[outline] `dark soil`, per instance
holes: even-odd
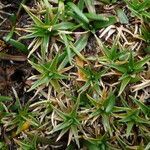
[[[31,73],[31,68],[27,62],[28,61],[23,60],[17,61],[11,60],[11,58],[1,58],[0,56],[0,93],[1,95],[14,96],[13,92],[12,91],[12,87],[15,88],[16,92],[17,92],[19,97],[21,97],[25,94],[26,80],[30,75]],[[0,20],[1,22],[2,20],[2,18],[7,20],[0,26],[1,35],[0,33],[0,52],[6,52],[6,54],[7,54],[14,57],[14,58],[20,56],[24,58],[26,58],[26,55],[19,51],[3,40],[3,37],[7,36],[13,25],[11,20],[11,16],[18,13],[18,11],[20,4],[23,1],[21,0],[4,0],[0,3],[2,3],[4,8],[2,8],[2,11],[7,12],[7,14],[4,13],[0,14],[2,17]],[[27,15],[22,9],[17,16],[16,25],[19,27],[24,26],[27,20]],[[12,38],[17,39],[17,35],[15,33]],[[31,2],[27,4],[31,6],[33,2]],[[4,7],[7,6],[9,7]]]

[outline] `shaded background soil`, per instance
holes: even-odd
[[[31,68],[29,64],[27,62],[26,55],[19,51],[15,48],[9,44],[4,41],[3,38],[8,35],[8,34],[14,25],[13,23],[12,25],[12,17],[15,13],[17,15],[17,19],[16,22],[18,27],[24,26],[27,20],[27,15],[22,8],[18,15],[18,11],[19,7],[22,0],[1,0],[0,3],[0,49],[0,53],[5,53],[8,55],[5,57],[0,56],[0,95],[11,96],[15,95],[12,92],[12,87],[15,88],[15,89],[18,94],[19,98],[23,98],[22,97],[27,95],[25,93],[26,79],[30,76],[31,72]],[[28,3],[26,3],[30,6],[33,5],[33,1],[28,1]],[[13,38],[17,40],[17,35],[13,33]],[[19,57],[20,59],[16,61],[14,60]],[[28,95],[30,95],[29,92]]]

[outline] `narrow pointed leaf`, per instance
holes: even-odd
[[[143,103],[139,100],[135,99],[134,97],[130,96],[134,102],[138,105],[143,112],[145,114],[149,114],[150,112],[150,108]]]
[[[108,100],[107,105],[105,112],[106,110],[106,113],[111,113],[113,108],[115,104],[115,96],[112,94],[111,94],[108,99],[107,102]]]
[[[76,24],[69,22],[62,22],[58,24],[56,24],[53,26],[53,30],[69,30],[73,29],[76,25]]]
[[[120,96],[129,82],[130,82],[131,78],[132,77],[128,77],[126,78],[121,81],[121,84],[118,96]]]
[[[142,60],[137,62],[134,67],[134,69],[138,69],[142,67],[144,67],[142,66],[150,61],[150,56],[148,56],[142,59]]]
[[[31,91],[36,88],[40,86],[41,85],[45,84],[46,83],[47,84],[49,80],[48,77],[44,76],[42,77],[40,77],[42,78],[38,80],[34,82],[34,83],[28,91],[28,92]]]
[[[77,6],[73,3],[71,2],[69,2],[67,3],[70,8],[76,13],[77,17],[78,17],[84,22],[87,24],[89,23],[89,20],[88,19]]]
[[[37,70],[38,72],[43,73],[43,71],[44,71],[42,66],[33,62],[29,60],[28,60],[30,64],[31,64],[33,68]]]
[[[60,130],[68,128],[69,131],[69,128],[68,127],[72,124],[69,122],[63,122],[54,127],[54,129],[50,132],[52,133],[56,132]]]
[[[84,0],[86,6],[89,12],[95,13],[95,9],[94,0]]]
[[[89,19],[95,21],[93,20],[100,21],[108,21],[110,20],[106,17],[102,15],[93,13],[85,13],[85,16]]]
[[[117,12],[117,13],[120,23],[124,24],[128,24],[129,22],[129,21],[126,14],[125,13],[122,9],[118,9]]]
[[[85,47],[87,43],[89,35],[90,34],[86,34],[82,36],[75,42],[74,46],[75,46],[77,51],[81,52]],[[66,56],[64,52],[63,54],[65,56],[63,60],[59,66],[58,69],[59,70],[63,69],[67,64],[69,62],[67,54]],[[71,58],[75,56],[75,53],[72,52],[71,54]]]
[[[62,37],[64,41],[66,47],[68,58],[70,64],[72,64],[71,50],[70,47],[69,42],[66,35],[64,34],[62,34]]]
[[[44,23],[36,16],[32,13],[30,12],[28,7],[24,5],[22,5],[23,7],[32,19],[37,26],[42,26],[40,27],[44,26]]]
[[[128,122],[127,125],[127,129],[126,133],[127,139],[128,137],[131,133],[131,131],[133,127],[134,123],[132,122]]]
[[[56,90],[59,94],[61,91],[61,87],[57,79],[54,79],[49,81],[53,87],[55,91]]]

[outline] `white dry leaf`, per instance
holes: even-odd
[[[69,145],[71,142],[73,134],[71,131],[71,129],[69,132],[68,141],[67,145]]]
[[[34,38],[30,44],[29,43],[28,49],[31,49],[33,47],[37,40],[37,38],[35,38],[35,40]]]
[[[36,42],[34,40],[35,43],[31,51],[29,52],[28,57],[28,59],[31,55],[33,53],[37,50],[42,43],[42,40],[41,39],[37,39]],[[30,44],[29,46],[31,46]],[[33,43],[32,42],[32,44],[33,44]]]
[[[106,36],[105,40],[107,41],[109,38],[110,36],[111,38],[111,34],[112,35],[117,31],[114,29],[110,29],[107,36]]]
[[[107,34],[107,31],[108,33],[111,29],[115,29],[115,26],[113,25],[108,26],[105,30],[104,28],[103,32],[100,34],[99,38],[101,38],[105,35]]]
[[[137,85],[133,85],[135,86],[131,87],[133,90],[133,92],[143,89],[150,86],[150,80],[143,80],[142,83],[141,83]]]
[[[136,49],[137,53],[139,51],[142,45],[143,41],[140,41],[140,42],[137,48]]]
[[[139,27],[136,23],[135,26],[134,35],[136,35],[137,34],[139,30]]]
[[[133,46],[131,46],[131,49],[132,51],[138,46],[139,42],[136,42],[135,44],[135,41]]]

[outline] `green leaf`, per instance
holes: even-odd
[[[74,104],[73,108],[71,112],[71,115],[74,115],[72,116],[76,115],[79,108],[80,102],[80,94],[79,94],[76,101],[75,106]],[[78,122],[78,121],[77,120],[77,122]]]
[[[59,13],[62,13],[58,11],[57,13],[51,22],[50,26],[51,25],[52,26],[58,23],[59,18],[61,14]]]
[[[150,54],[150,46],[148,46],[143,50],[148,54]],[[150,38],[149,37],[149,39],[150,39]]]
[[[84,49],[87,44],[88,38],[89,38],[89,34],[85,34],[79,38],[75,43],[74,45],[79,52],[80,52]]]
[[[89,12],[95,13],[96,11],[95,12],[94,0],[84,0],[86,6]]]
[[[111,137],[112,135],[112,130],[110,125],[109,116],[108,116],[104,114],[103,116],[102,114],[102,119],[105,131],[107,132],[108,131]]]
[[[88,39],[89,35],[90,34],[85,34],[79,38],[75,43],[74,46],[75,46],[77,51],[80,52],[84,49],[87,44]],[[64,52],[62,55],[64,55],[63,61],[61,62],[58,68],[58,70],[60,70],[66,66],[69,61],[68,58],[68,54],[67,56]],[[72,59],[75,55],[75,53],[73,52],[71,52],[70,56]]]
[[[11,101],[13,100],[13,98],[8,96],[0,96],[0,102]]]
[[[144,150],[149,150],[150,148],[150,143],[148,143]]]
[[[89,148],[87,149],[89,150],[100,150],[98,146],[97,145],[87,141],[83,143],[85,144],[84,145]]]
[[[22,5],[23,7],[32,19],[36,25],[40,27],[44,26],[44,23],[36,16],[34,14],[30,12],[28,7],[24,5]]]
[[[114,106],[113,112],[120,112],[129,111],[131,109],[129,108],[124,106],[122,107]]]
[[[52,29],[55,30],[64,30],[73,29],[76,25],[76,24],[69,22],[61,22],[61,23],[53,25]]]
[[[127,125],[126,137],[128,138],[128,137],[131,133],[132,127],[133,129],[134,122],[128,122]]]
[[[135,63],[134,68],[134,69],[138,69],[144,67],[142,66],[150,61],[150,56],[148,56],[144,58],[143,59]]]
[[[142,14],[145,18],[146,17],[150,19],[150,13],[145,11],[146,12],[142,12]]]
[[[50,72],[55,72],[57,69],[57,67],[59,59],[59,54],[55,55],[55,56],[50,63],[49,67],[48,68],[50,69],[47,69],[52,71]]]
[[[89,99],[93,106],[96,106],[97,105],[97,101],[88,94],[86,94],[87,98]]]
[[[46,21],[45,19],[46,24],[49,24],[51,19],[53,19],[53,15],[52,8],[49,2],[47,1],[49,0],[44,0],[44,1],[46,8],[46,18],[45,16]]]
[[[145,25],[143,22],[142,27],[141,26],[142,36],[146,42],[149,42],[150,41],[150,33],[149,30],[150,30],[150,26]],[[150,51],[150,50],[149,50]],[[150,53],[150,52],[149,53]]]
[[[69,42],[66,35],[64,34],[62,34],[62,37],[64,41],[66,47],[68,58],[70,64],[72,64],[71,50],[70,47]]]
[[[94,36],[100,49],[104,50],[104,52],[108,57],[109,55],[109,54],[105,48],[102,42],[97,36],[95,33]]]
[[[111,113],[113,108],[115,105],[115,96],[112,92],[108,98],[107,103],[107,105],[105,111],[105,112],[109,114],[110,113]]]
[[[69,131],[69,127],[71,124],[71,122],[63,122],[54,127],[54,129],[50,132],[52,133],[56,132],[60,130],[64,130],[62,129],[66,130],[67,127]]]
[[[85,61],[87,61],[85,57],[81,54],[73,44],[71,41],[70,44],[71,48],[76,55],[81,59]]]
[[[80,147],[78,136],[79,129],[78,131],[77,126],[72,125],[71,128],[71,129],[70,133],[71,131],[74,136],[75,141],[78,147]]]
[[[60,136],[58,136],[56,141],[57,141],[67,132],[68,132],[69,129],[67,128],[63,128],[65,129],[62,129],[59,135]],[[67,149],[66,148],[66,150],[67,150]]]
[[[78,7],[82,12],[84,8],[84,0],[79,0],[78,5]]]
[[[121,84],[118,96],[120,96],[129,82],[130,82],[131,78],[130,76],[126,78],[121,81]]]
[[[110,64],[109,66],[117,70],[122,73],[126,73],[127,72],[127,68],[123,67],[124,66],[114,64]]]
[[[68,79],[68,76],[58,73],[53,73],[53,78],[56,79]]]
[[[108,19],[110,20],[106,21],[101,20],[103,21],[93,21],[93,26],[96,30],[107,27],[116,23],[117,21],[116,17],[112,16],[108,17]]]
[[[6,37],[2,38],[7,42],[12,38],[15,31],[15,26],[13,26],[11,30],[11,32],[10,30]]]
[[[130,52],[129,60],[128,67],[129,72],[130,70],[133,71],[134,70],[134,66],[135,64],[134,59],[133,52]]]
[[[119,20],[121,24],[128,24],[129,22],[129,21],[126,15],[122,9],[117,9],[117,13]]]
[[[106,17],[102,15],[93,13],[85,13],[85,15],[88,19],[92,20],[101,21],[108,21],[110,20]]]
[[[125,122],[128,123],[126,122],[136,121],[136,119],[139,113],[139,110],[135,109],[137,110],[133,109],[132,111],[131,109],[126,113],[124,114],[122,119],[118,121],[121,122]]]
[[[20,40],[23,39],[28,39],[35,38],[40,36],[41,38],[41,34],[38,33],[38,31],[34,32],[34,31],[30,34],[28,34],[19,38]]]
[[[82,12],[74,3],[70,2],[68,2],[67,5],[76,13],[76,17],[80,19],[82,19],[80,20],[87,24],[89,24],[89,20],[88,19]]]
[[[27,46],[26,46],[22,43],[16,40],[10,38],[7,42],[8,43],[10,44],[18,50],[24,53],[28,53],[28,49]],[[6,41],[5,36],[4,39]]]
[[[43,73],[43,71],[44,71],[42,66],[39,64],[37,64],[29,60],[28,61],[32,66],[32,67],[38,71],[38,72]]]
[[[90,86],[90,82],[86,82],[78,91],[79,92],[86,91],[89,86]]]
[[[45,84],[49,83],[49,81],[48,77],[46,77],[45,75],[43,76],[38,80],[34,82],[34,83],[28,91],[28,92],[33,90],[43,84]]]
[[[49,81],[53,87],[55,91],[56,90],[59,94],[61,91],[61,87],[57,79],[52,79],[54,80],[49,80]]]
[[[148,115],[150,112],[150,108],[143,103],[139,100],[138,100],[135,98],[131,96],[130,97],[140,108],[144,114]]]
[[[51,104],[52,107],[56,112],[59,116],[60,117],[64,120],[66,119],[66,113],[63,112],[52,105]]]
[[[45,35],[42,39],[41,48],[41,50],[43,58],[44,60],[45,55],[48,51],[49,43],[49,39],[50,39],[49,35]]]

